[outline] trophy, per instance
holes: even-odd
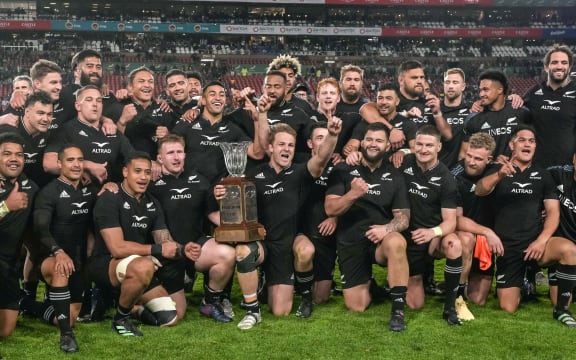
[[[247,153],[249,141],[236,143],[219,143],[224,155],[226,167],[231,176],[225,178],[219,183],[226,188],[226,194],[224,198],[220,200],[220,224],[215,231],[215,239],[219,242],[249,242],[263,239],[265,234],[264,227],[258,223],[257,216],[257,204],[256,189],[254,183],[243,176],[247,161]]]

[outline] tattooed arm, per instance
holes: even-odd
[[[408,228],[410,216],[410,209],[393,209],[393,218],[388,224],[382,225],[372,225],[368,231],[365,234],[366,237],[373,242],[377,243],[381,241],[389,234],[393,232],[401,232]]]
[[[161,256],[165,258],[170,259],[178,258],[182,256],[181,245],[174,241],[168,229],[160,229],[152,232],[152,236],[155,243],[152,247],[151,251],[151,255],[156,257]]]

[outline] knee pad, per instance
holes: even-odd
[[[117,280],[121,283],[123,282],[125,278],[128,265],[137,258],[141,256],[138,255],[131,255],[121,260],[117,265],[115,271]]]
[[[153,314],[157,321],[157,326],[169,326],[174,324],[177,320],[177,313],[175,304],[172,299],[168,296],[156,298],[151,300],[145,304],[146,309],[147,309]]]
[[[256,242],[251,242],[244,244],[250,249],[250,253],[246,257],[242,259],[236,258],[237,264],[237,271],[240,273],[249,273],[256,270],[256,263],[259,256],[258,245]]]

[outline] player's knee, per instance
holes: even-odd
[[[256,265],[259,254],[258,249],[258,245],[255,243],[248,243],[246,244],[238,245],[236,249],[236,255],[237,271],[240,273],[249,273],[256,270]]]
[[[453,259],[462,256],[462,245],[460,240],[455,234],[451,234],[442,240],[442,249],[447,258],[451,258]]]
[[[380,248],[385,251],[387,256],[395,254],[405,253],[407,245],[405,238],[401,234],[397,233],[390,233],[381,243]]]
[[[225,265],[229,267],[231,267],[235,264],[236,260],[236,252],[234,248],[230,246],[223,244],[217,247],[217,252],[218,258],[220,263]]]
[[[135,273],[136,277],[140,278],[149,282],[153,276],[155,271],[155,266],[152,260],[144,257],[140,257],[131,263],[128,270],[129,273]]]
[[[298,262],[309,262],[313,260],[315,252],[315,248],[313,244],[309,242],[305,243],[303,243],[298,245],[294,250],[294,254]]]
[[[500,308],[504,311],[508,313],[512,313],[516,312],[518,308],[518,304],[510,302],[504,301],[500,301]]]
[[[176,325],[178,319],[178,315],[175,303],[169,296],[163,296],[151,300],[145,304],[145,307],[153,314],[157,321],[158,326],[171,326]]]
[[[563,245],[562,249],[561,250],[562,257],[560,263],[566,265],[576,265],[576,246],[574,243],[566,241]]]

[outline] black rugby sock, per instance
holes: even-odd
[[[33,300],[36,300],[37,294],[37,290],[39,282],[37,281],[24,281],[22,285],[24,293]]]
[[[556,270],[556,275],[558,287],[557,303],[555,309],[558,311],[568,311],[570,299],[572,295],[572,291],[576,285],[576,265],[570,265],[558,264]]]
[[[390,294],[392,301],[392,306],[391,310],[392,312],[399,311],[404,311],[406,302],[406,298],[407,288],[406,286],[396,286],[392,288],[391,287]]]
[[[303,272],[296,271],[295,274],[296,285],[303,299],[312,300],[312,286],[314,279],[314,275],[312,270]]]
[[[62,334],[71,332],[70,319],[70,292],[68,286],[62,287],[50,287],[49,293],[49,297],[52,304],[54,308],[54,315],[57,319],[59,328]]]
[[[465,298],[465,291],[466,285],[465,283],[463,284],[459,284],[458,288],[457,295],[456,297],[463,296],[461,297]]]
[[[121,306],[123,305],[118,304],[117,310],[115,314],[113,319],[114,321],[123,319],[130,316],[132,308],[128,308]]]
[[[204,294],[205,292],[204,298],[207,304],[213,304],[221,300],[221,298],[223,291],[221,290],[215,290],[209,287],[207,283],[204,286]]]
[[[462,257],[458,257],[457,259],[446,259],[446,262],[444,270],[446,293],[444,311],[455,307],[455,301],[457,297],[459,285],[459,281],[462,270]]]
[[[258,300],[253,300],[255,301],[247,302],[243,301],[241,305],[241,307],[247,311],[254,313],[260,312],[260,306]]]

